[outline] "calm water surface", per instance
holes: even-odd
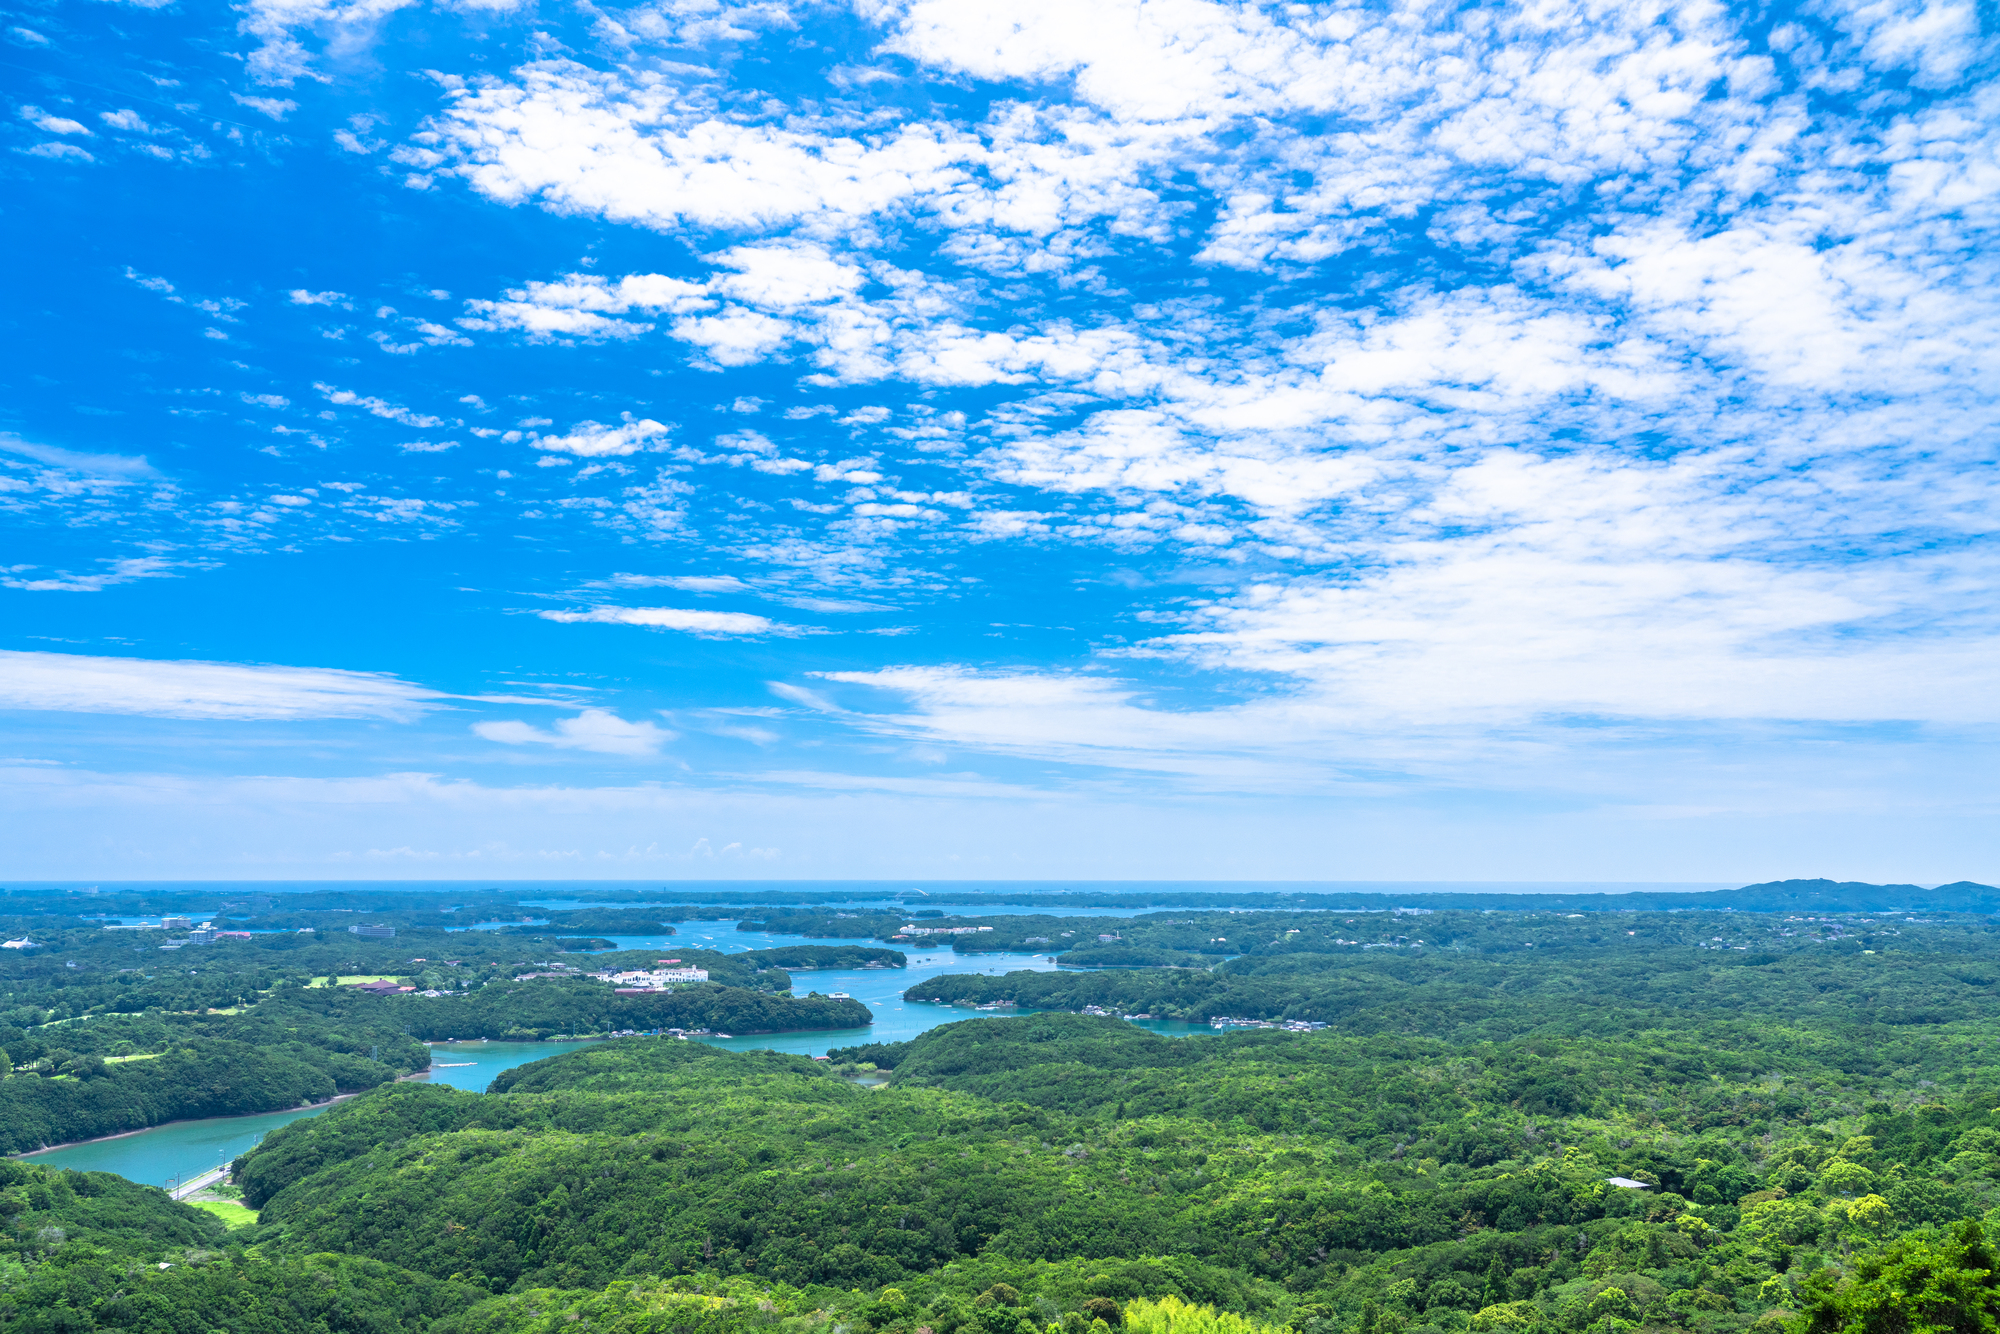
[[[707,1039],[717,1045],[738,1049],[763,1048],[817,1057],[832,1048],[872,1042],[903,1041],[940,1024],[970,1017],[970,1010],[904,1001],[901,993],[926,979],[946,973],[995,975],[1025,969],[1050,972],[1056,968],[1049,956],[1019,953],[960,955],[946,949],[915,949],[899,946],[909,959],[907,968],[791,970],[794,995],[845,993],[867,1005],[875,1017],[871,1025],[851,1029]],[[796,945],[866,944],[880,947],[881,943],[859,939],[843,941],[735,929],[735,923],[688,922],[672,936],[608,936],[622,949],[659,950],[659,958],[673,958],[676,948],[710,950],[729,953]]]
[[[255,1145],[269,1132],[298,1119],[319,1114],[331,1103],[316,1107],[257,1115],[175,1122],[138,1133],[24,1155],[24,1161],[71,1169],[111,1171],[141,1183],[160,1186],[184,1180],[222,1164]],[[500,1071],[593,1044],[583,1043],[493,1043],[440,1044],[433,1049],[434,1069],[423,1079],[481,1091]]]
[[[867,1005],[875,1017],[871,1025],[844,1030],[719,1037],[701,1040],[730,1049],[767,1049],[816,1057],[835,1047],[906,1040],[939,1025],[976,1016],[977,1012],[964,1008],[905,1002],[901,992],[944,972],[998,974],[1023,969],[1054,971],[1052,957],[1017,953],[961,955],[947,949],[904,949],[909,966],[899,969],[792,970],[794,995],[845,993]],[[247,1150],[273,1129],[324,1110],[324,1106],[262,1115],[179,1122],[125,1136],[26,1155],[27,1161],[72,1169],[112,1171],[141,1183],[162,1186],[212,1168]],[[435,1043],[427,1081],[482,1092],[501,1071],[593,1044],[489,1042]],[[783,946],[881,942],[841,941],[774,933],[737,931],[733,922],[688,922],[674,935],[608,937],[621,949],[658,950],[660,958],[673,958],[677,948],[737,952]],[[1151,1030],[1177,1035],[1209,1032],[1205,1026],[1141,1020]],[[1129,916],[1131,912],[1094,910],[1092,915]],[[996,1011],[981,1017],[1007,1016],[1015,1011]]]

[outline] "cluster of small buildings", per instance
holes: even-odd
[[[1210,1018],[1210,1026],[1218,1030],[1237,1028],[1270,1029],[1292,1032],[1312,1032],[1322,1030],[1328,1026],[1323,1022],[1302,1020],[1268,1020],[1219,1016]]]
[[[165,916],[159,923],[106,923],[105,930],[148,930],[183,931],[187,933],[185,940],[166,941],[159,948],[173,950],[191,944],[203,944],[226,940],[247,941],[253,938],[252,931],[217,929],[212,921],[195,922],[192,918],[181,916]],[[18,944],[9,941],[5,947],[14,948],[32,947],[33,942]]]
[[[710,974],[706,969],[680,966],[680,959],[660,960],[654,969],[620,971],[582,972],[566,965],[553,965],[548,970],[516,974],[514,980],[518,982],[541,979],[589,979],[612,984],[618,994],[644,994],[668,991],[675,985],[709,981]]]
[[[700,968],[667,966],[663,960],[663,966],[650,970],[639,970],[591,975],[613,984],[618,995],[659,993],[670,990],[674,985],[709,981],[709,971]]]
[[[969,934],[993,931],[992,926],[936,927],[920,927],[913,925],[904,925],[892,936],[892,940],[901,938]]]

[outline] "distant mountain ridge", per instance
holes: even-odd
[[[1682,897],[1717,901],[1712,906],[1754,911],[1880,911],[2000,912],[2000,888],[1967,880],[1926,888],[1911,884],[1880,885],[1863,882],[1838,882],[1822,878],[1784,880],[1751,885],[1737,890],[1694,894]]]
[[[1654,892],[1562,894],[1516,894],[1318,895],[1326,907],[1385,907],[1472,910],[1657,911],[1690,910],[1759,912],[1907,912],[2000,913],[2000,887],[1965,880],[1928,888],[1912,884],[1877,884],[1817,878],[1766,882],[1729,890],[1686,892]]]
[[[1318,895],[1325,907],[1394,907],[1466,910],[1662,911],[1683,910],[1762,912],[1884,912],[1907,911],[1976,913],[2000,912],[2000,887],[1963,880],[1927,889],[1913,884],[1875,884],[1818,878],[1766,882],[1729,890],[1686,892],[1655,892],[1559,894],[1512,894]]]

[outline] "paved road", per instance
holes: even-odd
[[[184,1184],[171,1188],[170,1194],[173,1199],[178,1200],[184,1199],[228,1177],[228,1167],[218,1167],[191,1179]]]

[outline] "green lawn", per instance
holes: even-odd
[[[257,1212],[237,1202],[221,1200],[197,1200],[188,1202],[195,1207],[209,1211],[217,1215],[232,1229],[253,1225],[257,1220]]]

